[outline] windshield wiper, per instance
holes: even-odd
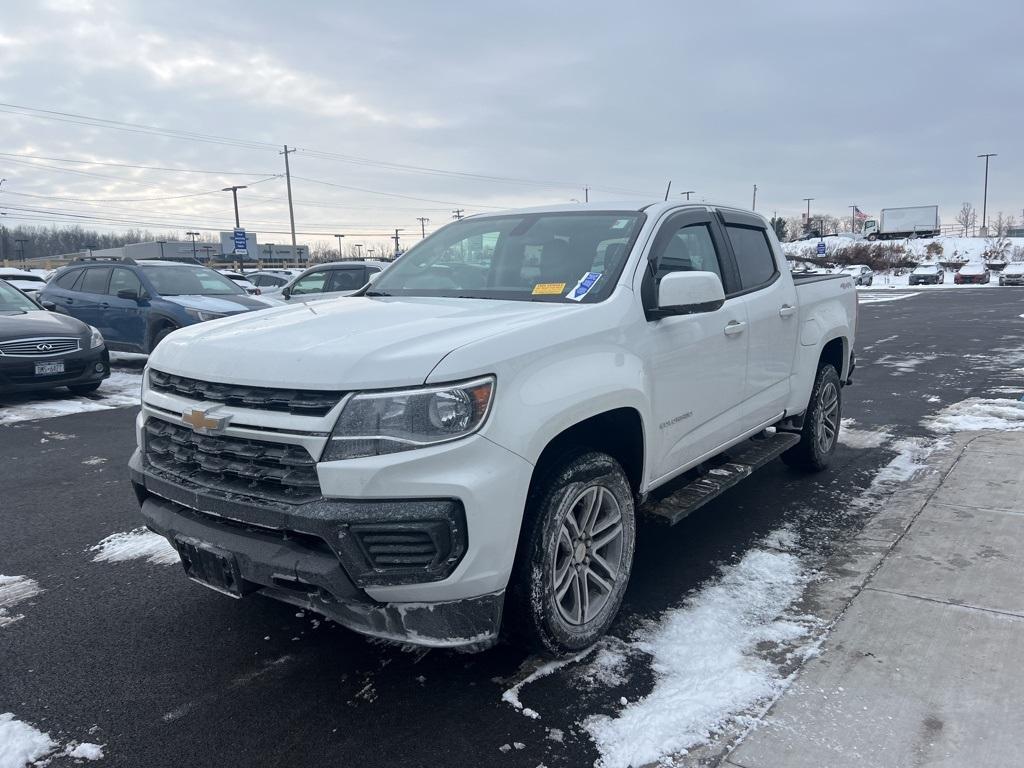
[[[367,291],[362,295],[373,297],[384,297],[391,296],[391,294],[387,292],[381,291]]]

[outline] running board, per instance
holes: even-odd
[[[668,495],[647,503],[643,508],[643,512],[663,520],[673,525],[738,483],[800,441],[800,436],[793,433],[778,432],[762,437],[756,437],[739,444],[681,477],[685,484],[672,483],[675,489]]]

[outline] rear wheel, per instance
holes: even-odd
[[[578,451],[565,456],[541,482],[529,500],[506,605],[505,632],[528,647],[557,655],[586,649],[609,629],[618,611],[631,571],[635,541],[635,516],[632,490],[620,463],[605,453]]]
[[[821,471],[828,467],[837,444],[840,429],[841,411],[841,390],[839,374],[831,364],[824,364],[818,370],[808,409],[804,416],[800,442],[782,454],[783,461],[788,465],[809,471]]]

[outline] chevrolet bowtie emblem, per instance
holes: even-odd
[[[216,434],[222,432],[227,425],[231,418],[229,415],[218,417],[208,415],[205,411],[196,409],[190,409],[182,412],[182,421],[193,429],[196,433],[203,434]]]

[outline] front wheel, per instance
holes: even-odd
[[[595,643],[608,629],[617,615],[631,571],[635,542],[635,515],[633,493],[623,469],[615,459],[605,453],[577,451],[565,456],[536,488],[528,503],[506,605],[505,631],[530,648],[557,655],[582,650]]]
[[[837,445],[841,418],[841,388],[839,374],[831,364],[824,364],[818,370],[809,405],[804,420],[800,435],[800,442],[782,454],[783,461],[790,466],[810,471],[821,471],[827,468]]]

